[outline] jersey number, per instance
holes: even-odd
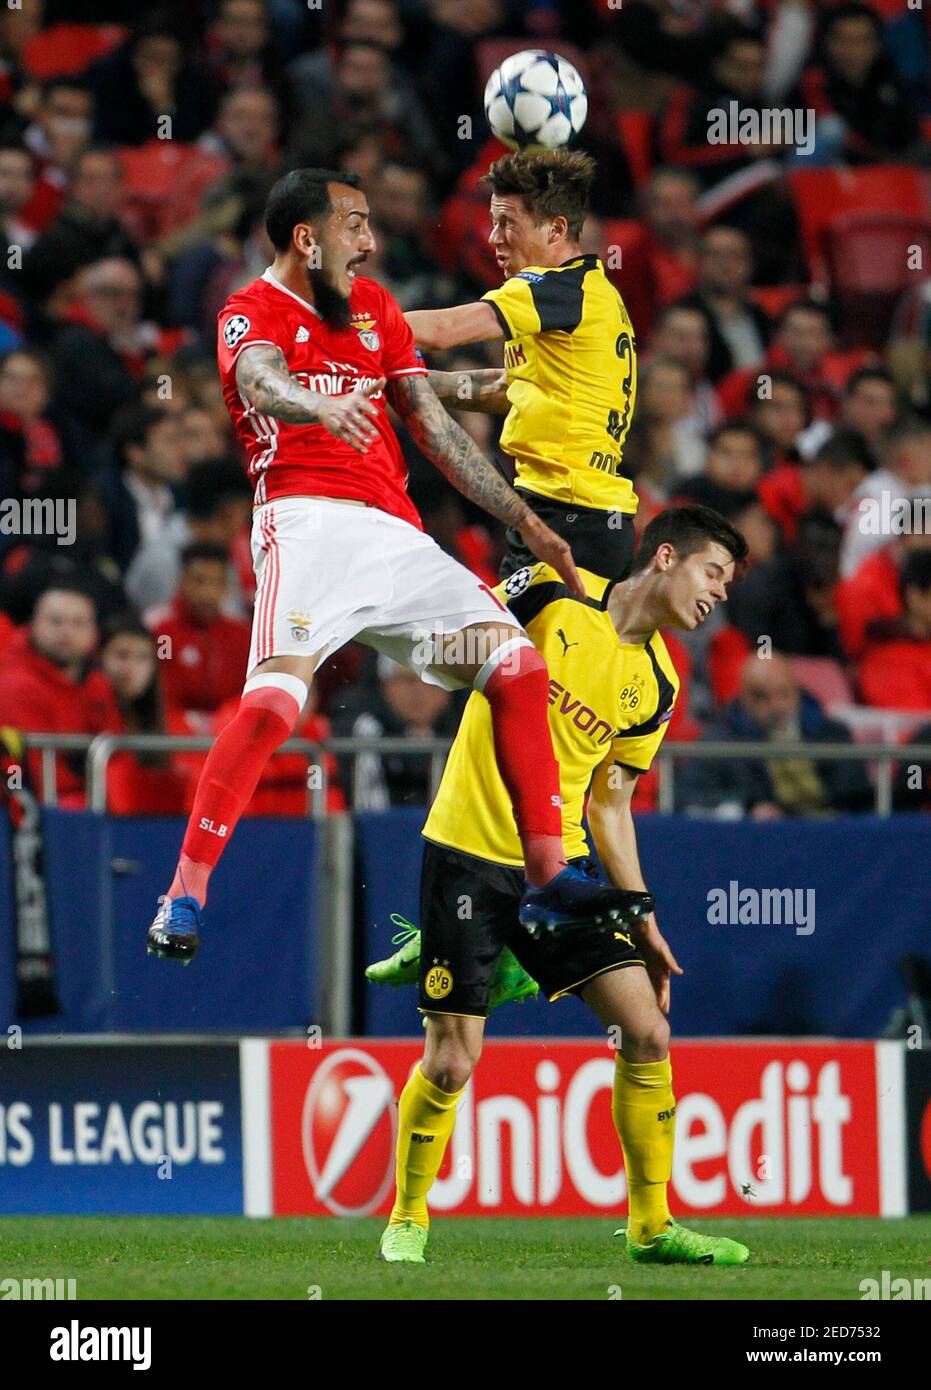
[[[626,376],[622,386],[622,391],[625,399],[622,410],[611,409],[608,414],[607,433],[616,444],[620,444],[626,433],[629,424],[632,377],[631,362],[633,345],[629,333],[623,333],[618,336],[615,346],[616,354],[627,367]]]

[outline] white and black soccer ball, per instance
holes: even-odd
[[[511,148],[559,148],[570,144],[582,129],[587,115],[588,101],[585,85],[576,68],[566,59],[554,53],[541,50],[525,50],[510,56],[492,73],[486,85],[484,99],[486,117],[493,133]]]

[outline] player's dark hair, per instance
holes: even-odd
[[[761,458],[765,460],[766,452],[766,442],[757,426],[751,421],[744,417],[734,417],[720,423],[711,433],[708,439],[708,445],[709,449],[713,448],[722,436],[731,433],[740,433],[753,437],[757,445]]]
[[[265,228],[276,251],[286,251],[291,244],[294,227],[300,222],[317,223],[326,219],[333,210],[329,188],[330,183],[339,183],[358,190],[362,184],[357,174],[320,168],[300,168],[292,170],[277,181],[270,191],[265,208]]]
[[[748,384],[746,395],[746,404],[756,412],[761,405],[771,402],[773,389],[777,386],[787,387],[793,390],[801,400],[806,426],[810,424],[812,415],[810,394],[805,384],[793,373],[786,369],[777,369],[769,372],[771,395],[762,398],[752,391],[753,381]]]
[[[111,438],[121,459],[125,459],[125,450],[130,446],[144,446],[150,430],[168,417],[169,411],[162,405],[140,402],[130,404],[122,408],[114,418],[110,432]]]
[[[680,558],[685,558],[703,549],[710,543],[717,543],[727,551],[738,565],[745,560],[748,552],[747,542],[738,530],[715,510],[701,505],[689,504],[664,510],[649,522],[642,533],[633,558],[632,572],[637,572],[647,568],[661,544],[671,544]]]
[[[876,467],[874,458],[861,434],[853,429],[838,429],[816,452],[811,462],[825,465],[838,471],[853,466],[859,466],[867,472],[872,472]]]
[[[538,151],[518,151],[496,160],[480,181],[480,186],[498,196],[519,196],[531,216],[538,222],[561,216],[566,217],[568,238],[578,241],[588,208],[590,193],[596,170],[595,161],[585,152],[557,149]]]
[[[229,563],[230,557],[227,549],[219,543],[202,541],[204,542],[193,542],[184,547],[180,555],[181,570],[187,569],[191,564],[201,561],[218,563],[226,567]]]
[[[885,367],[877,365],[867,365],[861,367],[851,374],[844,387],[844,398],[848,400],[862,383],[868,381],[878,381],[888,386],[895,391],[895,382],[893,376]]]
[[[907,443],[926,440],[931,434],[931,421],[912,413],[901,415],[884,432],[882,438],[882,451],[886,463]]]
[[[835,329],[835,319],[829,306],[810,298],[800,298],[789,303],[782,311],[777,320],[777,331],[782,329],[787,320],[791,315],[800,311],[819,316],[827,323],[829,330],[833,333]]]
[[[229,501],[240,497],[252,499],[252,487],[243,468],[234,458],[210,460],[192,466],[186,480],[187,512],[190,517],[196,519],[207,519],[213,516]]]
[[[58,592],[74,594],[88,601],[93,611],[95,623],[98,619],[98,613],[97,602],[89,586],[77,577],[64,576],[50,579],[35,596],[30,616],[30,620],[35,617],[36,611],[42,598],[47,594],[53,592]]]
[[[51,76],[42,81],[40,85],[40,92],[42,103],[46,102],[53,91],[64,90],[79,92],[93,100],[93,89],[79,77],[65,74]]]
[[[139,733],[165,733],[165,724],[162,694],[157,669],[153,669],[152,680],[134,699],[125,700],[114,691],[128,732]],[[102,654],[111,642],[122,636],[129,636],[143,640],[156,652],[156,636],[133,611],[113,615],[103,626],[99,647]],[[166,754],[137,755],[145,766],[165,766],[169,762]]]
[[[824,44],[830,32],[837,24],[853,19],[866,21],[872,27],[877,38],[881,39],[884,31],[882,19],[870,5],[854,0],[830,8],[821,16],[820,25],[819,44]]]
[[[904,559],[900,575],[900,588],[903,595],[907,587],[914,587],[924,593],[931,589],[931,550],[922,549],[909,552]]]

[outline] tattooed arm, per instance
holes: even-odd
[[[507,384],[505,371],[500,368],[491,368],[457,371],[429,371],[428,379],[438,398],[452,409],[494,414],[506,414],[510,407],[506,392]]]
[[[446,412],[427,380],[420,375],[393,379],[388,386],[388,401],[403,420],[421,451],[460,492],[505,524],[518,530],[533,553],[556,570],[575,594],[582,597],[585,591],[572,558],[569,545],[544,524],[478,449],[465,431]]]
[[[385,387],[384,379],[369,383],[344,396],[329,397],[301,386],[289,373],[283,351],[270,344],[248,346],[241,352],[236,365],[236,381],[240,391],[257,413],[296,424],[320,424],[332,434],[363,453],[376,434],[373,422],[378,413],[368,398]]]

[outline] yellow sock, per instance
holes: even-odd
[[[455,1124],[456,1107],[465,1087],[453,1094],[443,1091],[428,1080],[418,1064],[405,1086],[399,1101],[399,1128],[396,1158],[396,1199],[390,1218],[390,1225],[409,1220],[425,1227],[430,1226],[426,1198],[438,1173]]]
[[[675,1102],[670,1059],[644,1063],[630,1063],[617,1054],[611,1114],[623,1148],[628,1187],[629,1222],[628,1227],[632,1239],[639,1244],[646,1244],[663,1229],[670,1218],[666,1189],[672,1174]]]

